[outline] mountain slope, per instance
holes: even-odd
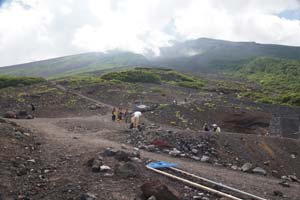
[[[46,60],[1,68],[0,69],[0,74],[11,75],[53,77],[63,76],[86,72],[90,72],[107,69],[134,66],[147,66],[169,68],[195,73],[200,72],[216,72],[226,70],[230,70],[247,63],[253,59],[260,57],[271,57],[289,59],[300,60],[300,47],[296,47],[270,44],[260,44],[252,42],[235,42],[203,38],[195,40],[190,40],[183,42],[178,42],[169,47],[164,47],[160,48],[161,53],[159,57],[146,58],[145,56],[129,52],[115,51],[111,51],[107,53],[88,53]]]
[[[148,60],[142,55],[136,54],[129,52],[121,52],[113,51],[115,52],[101,53],[88,53],[57,58],[46,60],[29,63],[6,67],[0,68],[0,74],[10,75],[27,76],[55,77],[58,76],[69,75],[79,73],[112,68],[117,67],[137,66],[145,64],[148,64]]]
[[[270,44],[260,44],[252,42],[234,42],[203,38],[195,40],[191,40],[181,43],[177,43],[170,47],[161,48],[161,56],[155,61],[161,66],[171,66],[178,69],[186,71],[211,71],[222,70],[246,63],[253,58],[262,57],[273,57],[291,59],[300,59],[300,47],[296,47]]]

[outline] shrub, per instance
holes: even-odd
[[[4,76],[0,76],[0,88],[11,87],[19,86],[30,85],[40,83],[45,81],[45,79],[36,77],[22,77]]]

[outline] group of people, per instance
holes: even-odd
[[[129,114],[129,113],[128,109],[123,110],[120,106],[120,108],[116,108],[114,107],[112,111],[112,121],[115,122],[122,122],[122,120],[125,120],[126,124],[128,122]]]
[[[116,108],[114,107],[112,111],[112,121],[115,122],[122,122],[123,119],[125,122],[126,123],[130,123],[129,129],[130,127],[130,129],[134,128],[138,128],[139,124],[140,118],[142,115],[143,114],[139,111],[137,111],[130,113],[128,110],[128,109],[123,110],[122,108]]]
[[[206,122],[203,127],[203,131],[208,131],[220,133],[221,132],[221,128],[216,124],[212,124],[210,127]]]

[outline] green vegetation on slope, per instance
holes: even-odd
[[[21,77],[5,76],[1,75],[3,76],[0,76],[0,88],[11,87],[23,85],[30,85],[40,83],[46,81],[42,78],[32,77]]]
[[[202,80],[196,79],[178,72],[171,70],[167,69],[147,68],[134,68],[136,69],[122,71],[118,72],[112,72],[105,74],[101,77],[102,79],[112,81],[112,80],[124,82],[135,83],[139,82],[142,83],[155,83],[157,84],[162,83],[166,83],[175,84],[184,87],[198,89],[202,88],[204,86],[204,82]]]
[[[250,98],[259,102],[289,105],[300,106],[300,61],[283,59],[275,58],[268,58],[264,57],[262,58],[258,58],[253,60],[247,64],[239,67],[235,73],[235,75],[248,78],[250,80],[259,83],[262,87],[262,91],[258,92],[248,92],[241,94],[244,96]]]

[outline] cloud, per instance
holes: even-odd
[[[296,0],[251,0],[247,1],[239,0],[184,0],[87,0],[62,0],[58,1],[46,0],[8,0],[0,6],[0,66],[8,65],[90,51],[106,51],[112,49],[128,50],[138,53],[154,52],[155,56],[159,54],[159,47],[169,45],[175,40],[183,40],[206,37],[237,41],[254,41],[264,43],[272,43],[292,45],[300,45],[300,19],[286,18],[280,13],[300,9],[300,2]]]

